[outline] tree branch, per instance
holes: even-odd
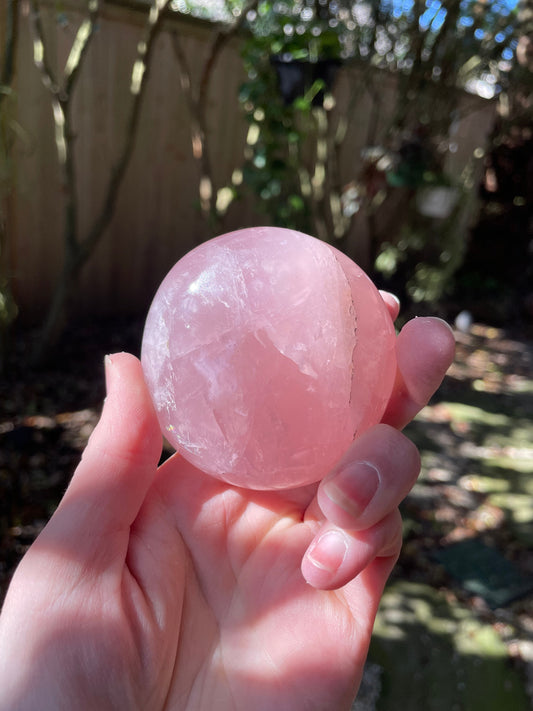
[[[178,64],[180,76],[180,81],[189,109],[191,120],[191,132],[193,155],[200,164],[200,204],[202,211],[209,221],[214,212],[212,167],[206,143],[206,137],[205,120],[199,100],[195,99],[192,83],[192,77],[186,55],[183,49],[178,32],[174,31],[172,35],[173,48]]]
[[[246,19],[247,14],[258,6],[260,0],[248,0],[237,19],[228,27],[224,30],[217,32],[213,40],[208,58],[204,65],[199,83],[198,102],[200,111],[203,113],[205,106],[209,84],[214,65],[220,52],[231,38],[236,35],[243,25]]]
[[[48,61],[47,50],[41,18],[41,9],[38,0],[30,0],[30,24],[33,36],[33,56],[34,64],[41,74],[42,81],[46,89],[54,95],[59,92],[59,86],[52,69]]]
[[[18,29],[19,25],[18,18],[18,0],[8,0],[6,29],[5,38],[5,46],[2,69],[0,77],[0,105],[7,95],[12,83],[15,70],[16,51],[18,40]]]
[[[64,71],[64,80],[62,91],[69,97],[77,80],[78,75],[83,63],[83,60],[95,31],[99,8],[99,0],[89,0],[88,4],[89,16],[83,21],[78,30],[66,63]]]
[[[181,85],[190,111],[193,154],[200,164],[200,179],[199,192],[201,210],[213,228],[218,216],[216,202],[217,197],[214,187],[212,165],[207,144],[206,113],[207,98],[210,80],[217,60],[220,53],[227,43],[239,30],[245,22],[247,14],[258,5],[259,0],[249,0],[244,7],[236,20],[227,27],[218,31],[213,38],[207,58],[202,68],[197,92],[194,90],[190,68],[177,31],[172,32],[173,47],[179,68]]]
[[[59,150],[58,135],[64,136],[65,154],[62,168],[67,190],[65,222],[65,251],[63,267],[34,356],[36,362],[42,361],[58,338],[65,324],[69,304],[81,270],[94,251],[112,217],[120,186],[132,154],[153,46],[161,24],[163,10],[167,7],[169,0],[154,0],[150,9],[143,39],[137,46],[137,57],[133,65],[130,88],[132,103],[125,131],[125,138],[119,157],[111,171],[102,207],[84,239],[77,239],[77,213],[76,178],[72,147],[73,133],[70,128],[70,100],[93,34],[98,10],[98,0],[88,0],[90,18],[80,26],[64,70],[64,87],[58,87],[47,59],[37,0],[31,0],[33,12],[32,24],[35,32],[34,60],[41,72],[45,85],[52,93],[52,101],[56,126],[56,141]]]
[[[88,0],[89,16],[83,21],[78,29],[67,60],[61,81],[57,81],[48,59],[48,52],[41,20],[40,6],[37,0],[31,0],[31,24],[33,32],[34,62],[41,74],[44,86],[51,94],[52,108],[54,121],[56,149],[62,174],[63,188],[66,197],[64,235],[64,240],[68,249],[74,250],[70,257],[73,261],[79,247],[78,228],[78,203],[76,189],[77,179],[74,160],[74,133],[71,126],[70,114],[72,103],[72,97],[79,74],[91,40],[94,34],[99,10],[99,0]]]
[[[149,12],[144,39],[137,44],[137,57],[134,63],[132,71],[130,90],[133,100],[125,132],[125,140],[119,157],[112,170],[106,191],[106,195],[102,209],[93,224],[86,238],[83,242],[79,257],[82,264],[87,260],[111,220],[119,189],[131,157],[138,125],[143,98],[149,73],[150,59],[152,55],[155,41],[160,30],[164,11],[171,0],[154,0]]]

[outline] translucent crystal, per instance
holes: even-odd
[[[364,272],[342,253],[323,242],[293,230],[265,227],[235,231],[204,243],[184,256],[166,276],[155,296],[146,321],[142,347],[142,365],[165,437],[182,455],[201,470],[235,485],[257,489],[274,489],[298,486],[322,479],[357,435],[381,420],[395,377],[395,334],[391,318],[376,288]]]

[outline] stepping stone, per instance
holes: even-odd
[[[526,576],[515,564],[504,557],[500,551],[493,547],[488,546],[476,538],[469,538],[464,540],[454,543],[434,552],[433,556],[460,585],[467,593],[482,597],[492,609],[506,606],[515,600],[533,592],[533,576]]]

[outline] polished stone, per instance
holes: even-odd
[[[395,336],[392,322],[380,295],[368,277],[350,259],[326,243],[294,231],[279,228],[263,227],[237,231],[204,243],[183,257],[170,271],[157,292],[147,317],[142,348],[142,365],[165,437],[196,467],[230,483],[250,488],[267,489],[293,487],[322,479],[357,435],[380,420],[390,394],[395,373]]]

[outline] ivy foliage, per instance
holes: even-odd
[[[453,130],[460,117],[459,105],[464,91],[489,99],[505,100],[516,76],[515,52],[522,32],[521,3],[511,0],[351,0],[262,0],[247,17],[248,36],[242,53],[247,77],[239,96],[249,124],[242,183],[255,193],[270,223],[306,231],[336,243],[344,241],[356,211],[365,209],[372,230],[374,210],[386,208],[385,195],[395,190],[410,190],[413,200],[418,189],[432,185],[454,185],[462,190],[453,219],[423,227],[414,209],[405,214],[414,215],[414,224],[398,223],[397,238],[387,245],[377,266],[411,264],[414,300],[433,299],[461,259],[465,240],[458,233],[466,223],[458,211],[472,209],[473,186],[471,165],[463,177],[445,173],[446,155],[454,146]],[[350,101],[341,108],[335,100],[335,75],[340,65],[356,67],[373,94],[379,98],[379,87],[372,83],[377,71],[384,70],[396,79],[395,103],[364,152],[377,155],[376,165],[366,166],[364,156],[354,156],[351,175],[340,175],[334,153],[342,151],[342,145],[335,142],[340,126],[348,127],[359,109],[357,101]],[[364,175],[376,176],[380,162],[388,165],[378,191],[368,190]],[[385,243],[384,235],[370,235],[376,245]],[[346,185],[357,199],[347,200]],[[437,240],[424,236],[442,232]],[[417,150],[409,155],[405,147],[414,146]],[[380,257],[378,248],[371,255]],[[434,277],[439,270],[444,278]]]
[[[249,35],[242,52],[247,81],[243,84],[239,97],[249,123],[249,127],[242,180],[258,197],[263,210],[273,224],[312,232],[312,191],[310,182],[314,159],[313,150],[317,128],[314,110],[323,106],[325,90],[341,54],[341,28],[330,26],[331,8],[327,5],[292,2],[285,3],[262,1],[248,19]]]

